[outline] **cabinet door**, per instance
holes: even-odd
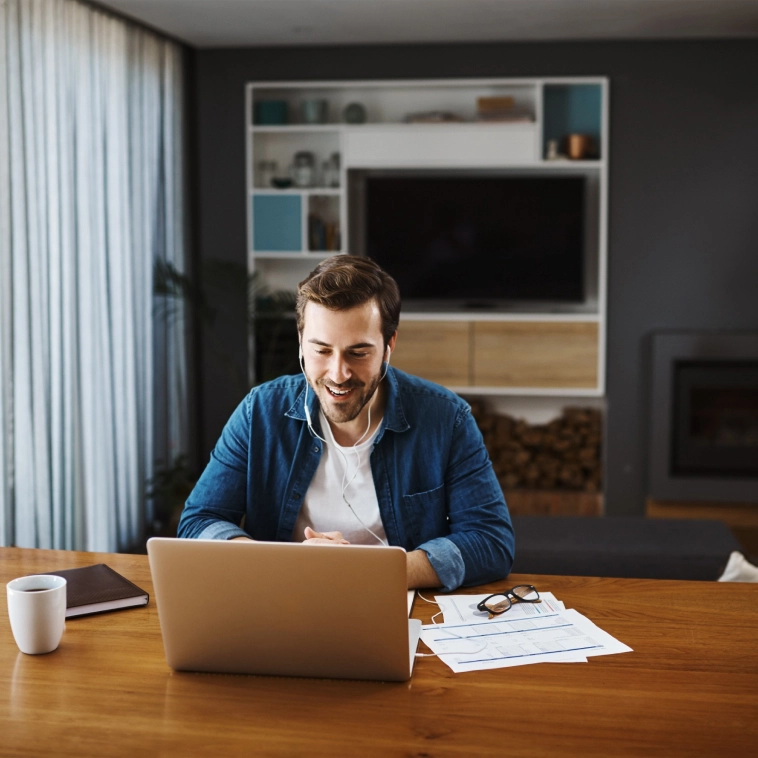
[[[483,387],[507,387],[593,389],[598,386],[598,327],[596,323],[576,322],[485,322],[474,322],[473,349],[473,385]]]
[[[299,252],[303,249],[302,232],[302,216],[301,197],[297,195],[275,195],[262,194],[253,196],[253,250],[267,252]]]
[[[463,321],[411,321],[401,320],[398,330],[398,337],[392,359],[392,365],[407,372],[443,385],[458,387],[470,385],[470,337],[471,323]]]
[[[418,125],[391,128],[368,125],[346,131],[344,141],[345,162],[349,167],[372,168],[421,168],[430,167],[449,168],[496,167],[533,164],[538,158],[538,132],[533,124],[515,124],[501,125],[467,124],[443,125],[439,124],[431,127]]]

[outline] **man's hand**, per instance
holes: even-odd
[[[317,544],[340,545],[346,545],[350,544],[342,535],[340,531],[322,532],[318,532],[307,526],[304,531],[305,538],[302,544]]]

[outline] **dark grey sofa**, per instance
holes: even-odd
[[[715,580],[722,574],[731,552],[741,550],[740,544],[726,525],[718,520],[684,520],[613,517],[513,516],[516,541],[516,556],[512,571],[516,573],[697,580]]]

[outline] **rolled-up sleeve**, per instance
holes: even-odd
[[[450,534],[429,541],[419,546],[427,555],[445,590],[450,591],[460,586],[483,584],[504,578],[510,572],[514,557],[515,539],[508,509],[500,486],[495,475],[480,431],[467,407],[460,410],[455,421],[452,444],[445,479],[445,498]]]

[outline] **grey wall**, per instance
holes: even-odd
[[[602,75],[610,77],[611,111],[608,376],[606,512],[610,515],[641,515],[646,494],[646,471],[650,333],[659,329],[758,329],[758,41],[696,42],[444,45],[224,50],[196,52],[198,254],[245,262],[246,249],[244,112],[244,83],[255,80],[361,79]],[[240,398],[205,350],[201,367],[202,398],[201,458],[206,459],[224,423]],[[246,357],[244,301],[231,305],[225,318],[226,344],[244,368]]]

